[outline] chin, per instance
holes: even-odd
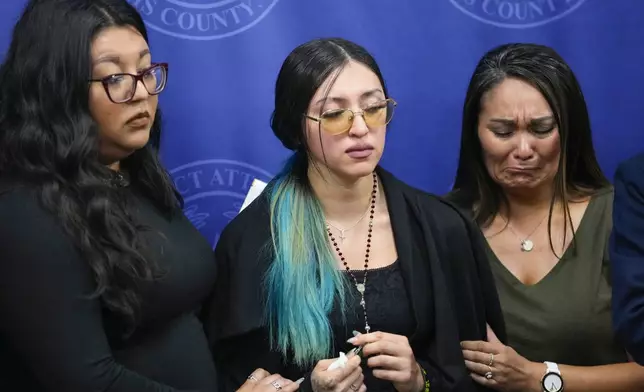
[[[148,130],[146,131],[139,131],[129,135],[122,145],[128,149],[133,150],[138,150],[146,146],[149,141],[150,137],[150,131]]]
[[[507,185],[503,187],[509,191],[516,192],[527,192],[531,194],[536,195],[535,191],[540,188],[544,183],[540,181],[517,181]]]
[[[377,165],[377,161],[376,163],[368,161],[351,164],[341,169],[342,176],[353,179],[357,180],[364,177],[370,176],[374,172]]]

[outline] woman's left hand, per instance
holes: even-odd
[[[421,391],[424,385],[424,380],[419,365],[416,361],[407,337],[398,335],[381,332],[372,332],[374,333],[362,334],[348,340],[348,342],[356,346],[363,346],[362,352],[364,357],[368,358],[367,365],[372,368],[374,377],[385,380],[391,381],[398,392],[416,392]]]
[[[545,372],[545,365],[532,362],[521,356],[512,348],[501,343],[489,326],[487,326],[488,341],[462,341],[461,346],[466,366],[471,372],[471,377],[479,384],[501,391],[541,391],[541,378]]]

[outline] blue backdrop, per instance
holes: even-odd
[[[388,138],[382,165],[412,185],[440,194],[447,192],[453,180],[458,156],[461,108],[469,78],[480,56],[491,47],[510,41],[538,42],[553,46],[568,61],[580,79],[590,110],[596,149],[603,169],[611,179],[618,161],[644,148],[644,127],[640,116],[644,111],[644,0],[323,0],[128,0],[140,10],[149,28],[154,60],[170,62],[169,85],[160,98],[165,120],[163,158],[186,201],[186,213],[214,245],[223,226],[237,213],[253,177],[267,181],[279,168],[287,154],[269,128],[274,82],[282,61],[295,46],[319,36],[339,36],[356,41],[371,51],[379,62],[392,95],[399,104]],[[12,28],[24,4],[24,0],[0,0],[0,54],[5,52]]]

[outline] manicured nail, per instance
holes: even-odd
[[[354,344],[356,341],[356,337],[354,337],[349,339],[348,338],[347,343]]]
[[[294,382],[299,385],[300,384],[306,379],[303,377],[301,378],[296,381]]]
[[[355,338],[356,337],[358,336],[361,335],[361,333],[355,330],[352,331],[354,332],[352,332]]]

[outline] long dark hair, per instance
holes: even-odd
[[[137,286],[140,281],[152,279],[163,271],[153,262],[143,256],[140,232],[144,228],[135,223],[128,210],[128,197],[123,190],[112,186],[113,172],[98,161],[98,129],[89,112],[89,83],[92,68],[91,47],[94,37],[103,29],[113,26],[132,26],[147,40],[147,32],[139,13],[126,0],[31,0],[14,28],[11,44],[0,70],[0,175],[31,183],[37,191],[41,205],[57,217],[91,268],[96,282],[95,296],[100,297],[105,307],[123,317],[130,332],[135,327],[140,300]],[[148,144],[121,161],[121,169],[129,173],[132,188],[149,199],[164,213],[171,214],[181,209],[181,199],[157,155],[160,138],[160,116],[157,112]]]
[[[284,62],[278,76],[275,91],[275,108],[271,121],[272,129],[284,146],[295,152],[284,168],[269,185],[266,193],[269,199],[272,240],[271,244],[273,261],[266,276],[266,315],[270,331],[272,347],[286,355],[292,353],[294,362],[301,367],[331,355],[331,329],[327,314],[337,301],[344,311],[346,284],[344,277],[337,269],[335,259],[327,239],[323,209],[313,192],[307,176],[309,149],[306,141],[304,116],[315,93],[329,77],[333,82],[342,68],[350,61],[361,63],[373,71],[385,89],[383,77],[373,57],[361,46],[340,38],[314,40],[301,45],[291,52]]]
[[[527,82],[540,91],[553,111],[560,137],[560,153],[559,167],[554,180],[555,184],[549,220],[549,233],[551,224],[552,209],[556,200],[563,201],[567,224],[571,220],[567,202],[573,198],[592,196],[598,190],[610,185],[597,161],[592,141],[590,121],[586,103],[580,86],[573,72],[565,61],[554,49],[542,45],[523,43],[513,43],[499,46],[486,53],[479,62],[470,81],[463,109],[460,154],[456,177],[451,198],[459,204],[472,210],[476,221],[483,226],[490,224],[502,207],[507,207],[507,200],[500,186],[492,180],[483,161],[482,147],[478,135],[478,121],[484,94],[498,85],[507,78],[515,78]]]

